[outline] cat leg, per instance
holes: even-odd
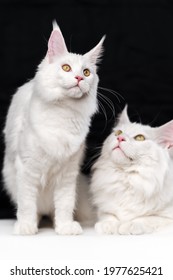
[[[108,213],[100,213],[99,216],[99,220],[95,225],[95,230],[100,234],[117,234],[118,231],[119,221],[116,216]]]
[[[12,201],[16,204],[17,197],[16,184],[16,170],[14,165],[14,161],[9,159],[10,158],[6,155],[4,159],[4,164],[2,172],[3,173],[3,177],[5,185],[6,188],[8,193],[10,194]]]
[[[38,223],[37,204],[37,200],[38,190],[37,185],[38,183],[36,179],[31,176],[32,172],[33,171],[25,171],[25,168],[22,168],[22,170],[18,171],[17,178],[17,221],[15,224],[14,228],[14,232],[15,234],[24,235],[32,235],[37,233],[38,231]]]
[[[68,168],[67,170],[64,175],[65,176],[61,176],[61,179],[56,188],[55,189],[54,197],[55,213],[55,221],[54,219],[56,233],[62,235],[77,235],[82,233],[82,229],[79,223],[78,222],[73,220],[73,214],[75,206],[76,198],[76,183],[77,175],[76,170],[74,173],[71,169],[71,172]],[[62,185],[59,185],[60,181]]]
[[[82,233],[82,229],[79,223],[73,220],[73,213],[75,206],[75,186],[71,184],[71,183],[67,185],[67,182],[65,186],[66,187],[59,188],[55,190],[55,201],[54,199],[55,207],[55,230],[57,234],[64,235],[77,235]]]
[[[14,234],[25,235],[32,235],[37,233],[38,231],[38,225],[39,221],[37,213],[36,200],[37,195],[36,188],[32,187],[28,185],[25,185],[23,190],[21,191],[20,192],[20,199],[18,196],[17,203],[17,222],[15,223],[14,230]]]
[[[158,230],[172,223],[173,223],[173,220],[168,218],[157,216],[148,216],[144,217],[140,217],[135,219],[131,221],[125,222],[120,225],[118,230],[119,234],[132,234],[137,235],[144,234],[148,234]]]

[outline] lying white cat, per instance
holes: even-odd
[[[140,234],[152,232],[168,224],[173,222],[173,161],[170,156],[169,149],[173,144],[173,121],[169,122],[161,127],[155,128],[137,123],[131,123],[127,114],[127,108],[125,108],[122,113],[116,126],[108,137],[104,142],[100,158],[96,162],[93,167],[93,172],[91,182],[91,190],[93,197],[93,202],[97,209],[98,221],[95,226],[97,232],[109,234]]]
[[[6,144],[3,172],[4,180],[6,189],[17,208],[17,221],[15,225],[15,234],[35,234],[38,230],[39,219],[41,215],[49,215],[54,218],[55,230],[58,234],[80,234],[82,229],[79,223],[73,220],[73,212],[75,207],[76,193],[76,180],[79,172],[80,164],[84,149],[86,136],[89,130],[91,118],[97,109],[97,96],[98,76],[96,72],[96,64],[102,53],[103,37],[97,46],[87,53],[83,55],[69,53],[66,47],[64,39],[60,30],[55,22],[48,44],[48,51],[46,56],[39,66],[35,77],[29,82],[19,88],[12,100],[8,113],[4,131],[5,135],[5,146]]]

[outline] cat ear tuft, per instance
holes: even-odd
[[[173,120],[159,127],[155,128],[155,133],[156,141],[164,147],[169,149],[169,148],[173,147]]]
[[[103,43],[106,37],[106,35],[104,35],[98,44],[92,49],[83,56],[86,56],[88,60],[89,59],[90,62],[95,65],[98,63],[99,63],[101,57],[102,57],[104,49],[103,48]]]
[[[55,57],[58,56],[62,55],[68,52],[64,39],[64,38],[58,25],[54,19],[53,24],[53,30],[50,36],[48,43],[48,49],[47,54],[49,59],[49,63],[52,63]]]
[[[59,30],[60,30],[60,29],[56,21],[57,20],[53,20],[52,24],[53,28],[53,30],[57,30],[55,29]]]
[[[120,124],[123,124],[130,123],[130,122],[127,111],[128,110],[128,106],[126,104],[123,110],[120,114],[118,120],[119,125]]]

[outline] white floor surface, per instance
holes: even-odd
[[[161,276],[147,278],[143,276],[144,277],[136,279],[165,279],[163,280],[173,279],[173,271],[171,271],[173,262],[173,226],[165,229],[157,233],[137,236],[103,235],[99,235],[91,228],[85,228],[83,234],[79,236],[58,236],[50,225],[46,225],[41,227],[38,234],[34,236],[16,236],[12,234],[13,230],[14,220],[0,220],[0,263],[2,264],[9,261],[14,264],[17,261],[23,261],[27,262],[28,260],[37,261],[43,261],[51,262],[58,261],[70,263],[70,261],[79,263],[83,261],[86,265],[89,261],[93,266],[95,262],[99,263],[110,264],[114,263],[124,265],[131,262],[132,265],[142,265],[161,266],[165,264],[169,264],[169,267],[166,268],[169,272],[170,279],[167,274],[166,278],[161,278]],[[116,278],[108,278],[103,277],[99,278],[90,278],[93,279],[118,279]],[[26,277],[23,279],[36,279]],[[65,279],[74,279],[72,277]],[[85,280],[90,279],[88,276]],[[14,279],[12,278],[3,278],[6,279]],[[129,279],[133,280],[131,276]]]

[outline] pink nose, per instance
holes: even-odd
[[[125,138],[122,136],[118,136],[117,139],[119,142],[125,141]]]
[[[79,76],[74,77],[78,80],[78,84],[82,79],[83,81],[83,77]]]

